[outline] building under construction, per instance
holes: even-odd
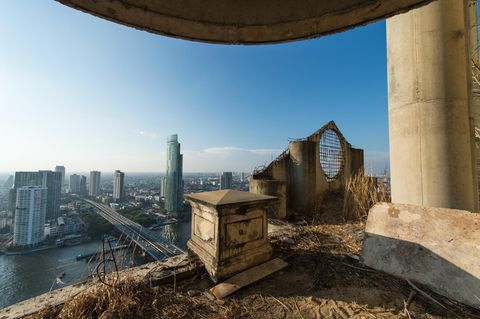
[[[327,190],[339,190],[343,188],[347,179],[353,174],[363,168],[364,162],[363,150],[354,148],[346,140],[334,122],[331,121],[306,138],[291,140],[286,150],[267,166],[254,172],[250,179],[250,192],[279,197],[279,206],[277,211],[272,214],[277,218],[286,218],[290,210],[303,211],[311,209]]]

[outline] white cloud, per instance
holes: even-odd
[[[135,134],[140,136],[152,139],[156,139],[157,138],[157,134],[154,132],[150,132],[143,130],[139,129],[134,132]]]

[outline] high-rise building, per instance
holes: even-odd
[[[9,197],[9,206],[10,210],[13,214],[15,213],[17,189],[26,186],[39,186],[39,179],[38,172],[15,172],[14,184],[12,189],[10,190]]]
[[[11,211],[15,213],[17,189],[26,186],[42,186],[47,188],[46,218],[48,219],[54,219],[59,216],[60,208],[61,184],[61,173],[46,170],[35,172],[15,172],[15,178],[14,185],[10,194],[10,200],[9,200]]]
[[[221,174],[220,181],[220,188],[221,190],[226,189],[231,189],[232,187],[233,176],[232,172],[224,172]]]
[[[4,184],[4,188],[8,189],[13,188],[11,187],[15,184],[14,183],[13,175],[10,175],[7,180],[6,180]]]
[[[115,201],[121,201],[123,200],[125,196],[124,183],[124,173],[117,169],[114,173],[113,197],[114,202]]]
[[[165,197],[166,178],[167,177],[161,177],[160,180],[160,197]]]
[[[180,152],[180,143],[178,143],[178,137],[175,133],[167,138],[167,160],[165,190],[165,209],[174,216],[179,217],[182,210],[183,198],[183,183],[182,179],[183,171],[183,156]]]
[[[44,240],[44,231],[47,206],[47,187],[37,186],[26,186],[17,188],[15,216],[14,223],[14,232],[13,241],[14,245],[26,245],[35,246],[39,243]]]
[[[81,175],[80,178],[80,187],[79,194],[83,196],[86,196],[87,194],[87,180],[86,176]]]
[[[89,186],[89,190],[88,195],[91,196],[98,196],[100,193],[100,186],[101,172],[97,171],[91,171],[90,173]]]
[[[48,170],[43,170],[38,172],[40,180],[40,186],[47,187],[47,195],[46,218],[47,220],[54,219],[58,218],[60,214],[61,186],[62,183],[61,178],[61,173]]]
[[[80,184],[81,176],[77,174],[71,174],[69,178],[70,179],[69,186],[69,192],[72,193],[79,194],[80,192]]]
[[[246,181],[246,174],[243,172],[241,172],[240,175],[240,182],[242,182],[242,183]]]
[[[61,173],[61,191],[64,192],[66,191],[66,187],[65,172],[65,167],[63,166],[56,166],[55,168],[55,172],[57,172]]]

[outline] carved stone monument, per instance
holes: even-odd
[[[187,195],[186,199],[192,204],[192,223],[191,238],[188,243],[188,248],[197,255],[203,262],[214,283],[220,281],[249,268],[258,265],[271,259],[272,249],[268,242],[267,215],[267,210],[274,208],[277,203],[276,197],[231,190],[221,190]]]

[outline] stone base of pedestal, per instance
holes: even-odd
[[[269,243],[258,247],[247,250],[242,250],[241,254],[236,255],[219,262],[216,258],[211,256],[208,252],[195,242],[190,239],[187,244],[188,248],[194,253],[199,256],[203,263],[212,280],[216,283],[226,279],[246,269],[256,266],[265,262],[272,258],[272,249]]]

